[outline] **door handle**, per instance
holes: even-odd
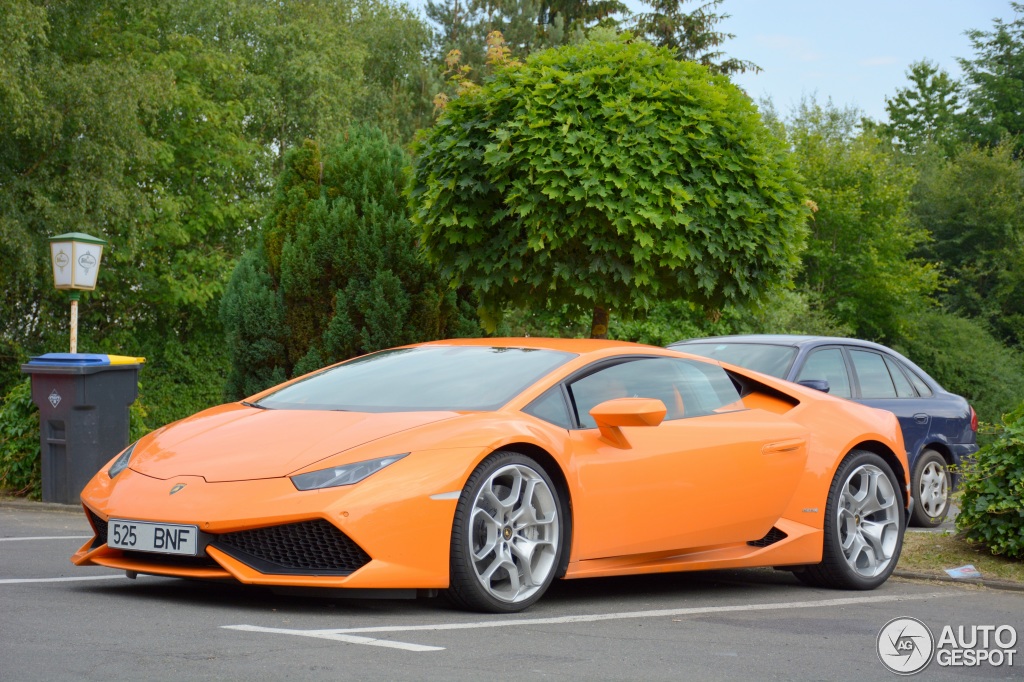
[[[929,415],[922,413],[918,413],[913,416],[914,420],[917,424],[927,424],[930,418]]]
[[[802,439],[792,439],[789,440],[765,444],[762,448],[762,453],[765,455],[792,453],[804,448],[807,442]]]

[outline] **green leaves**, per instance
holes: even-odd
[[[911,64],[907,74],[912,84],[908,87],[898,89],[894,97],[885,99],[889,122],[881,127],[882,133],[888,138],[893,139],[896,145],[908,153],[916,153],[924,150],[928,144],[937,144],[948,154],[952,154],[962,135],[962,99],[963,87],[959,82],[952,80],[948,73],[929,61],[925,60]]]
[[[1024,404],[1004,417],[996,440],[980,449],[973,462],[965,463],[960,470],[962,497],[960,514],[957,518],[957,527],[968,539],[982,544],[995,554],[1019,559],[1024,558]]]
[[[31,383],[29,377],[24,377],[0,400],[0,489],[12,489],[17,493],[39,498],[41,494],[41,465],[39,431],[39,413],[31,399]]]
[[[803,237],[802,190],[782,145],[768,132],[750,101],[725,79],[696,64],[676,61],[671,52],[629,39],[585,43],[534,54],[524,65],[501,68],[478,90],[450,102],[443,117],[417,143],[410,196],[414,222],[423,232],[424,244],[441,266],[478,291],[482,305],[493,314],[508,304],[586,309],[601,305],[620,310],[644,308],[657,298],[684,297],[709,308],[748,299],[793,275]],[[475,244],[472,258],[465,257],[466,244]]]
[[[915,249],[927,241],[928,233],[910,219],[911,193],[917,176],[912,168],[902,163],[870,132],[858,131],[856,111],[806,101],[786,129],[810,197],[817,207],[810,223],[810,237],[799,284],[815,294],[820,304],[841,322],[851,326],[860,337],[880,340],[900,338],[905,330],[907,311],[921,309],[939,284],[934,265],[911,257]]]
[[[234,272],[220,311],[227,335],[232,368],[227,391],[232,398],[249,395],[287,378],[360,354],[392,346],[466,333],[467,322],[457,296],[433,266],[426,262],[408,220],[404,196],[406,155],[377,128],[358,127],[350,129],[323,147],[312,140],[287,154],[271,212],[266,218],[263,245],[245,255]]]
[[[957,59],[964,71],[967,86],[968,112],[965,122],[969,137],[974,141],[992,145],[1007,137],[1016,137],[1015,148],[1018,156],[1022,148],[1021,136],[1024,131],[1024,4],[1011,2],[1016,17],[1010,22],[994,19],[992,31],[971,30],[967,31],[976,55],[970,59]]]
[[[67,348],[67,295],[54,291],[46,255],[46,236],[76,230],[107,239],[97,292],[82,296],[80,349],[148,356],[143,398],[156,425],[182,417],[219,400],[227,363],[217,311],[228,279],[239,257],[253,242],[284,151],[299,147],[307,136],[331,137],[354,120],[376,120],[396,139],[406,140],[431,113],[422,52],[429,29],[408,9],[378,0],[283,0],[205,0],[201,2],[105,0],[49,3],[8,0],[0,13],[0,265],[6,295],[0,302],[0,394],[21,378],[8,370],[30,354]],[[318,196],[319,164],[301,169],[294,187],[300,194],[311,175]],[[285,240],[270,227],[266,252],[278,260]],[[392,203],[405,203],[394,189]]]
[[[922,176],[914,192],[914,213],[919,223],[930,231],[932,240],[922,251],[930,258],[941,263],[943,279],[952,284],[940,295],[943,302],[955,312],[984,320],[1001,340],[1018,347],[1024,340],[1024,256],[1024,166],[1014,156],[1014,143],[1007,141],[990,148],[967,148],[952,159],[921,158]]]

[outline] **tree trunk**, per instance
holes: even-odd
[[[608,331],[609,313],[608,309],[599,305],[594,307],[593,312],[591,333],[590,338],[599,339],[608,339]]]

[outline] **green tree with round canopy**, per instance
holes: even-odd
[[[628,316],[662,298],[686,298],[714,312],[727,303],[754,299],[792,276],[803,243],[806,210],[798,177],[783,145],[767,128],[750,99],[726,79],[695,63],[677,61],[672,51],[624,36],[538,52],[524,63],[500,62],[481,87],[465,87],[416,144],[411,191],[412,220],[422,231],[424,244],[446,273],[476,290],[485,324],[494,325],[505,306],[593,311],[592,336],[605,336],[609,310]]]

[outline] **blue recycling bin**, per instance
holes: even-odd
[[[146,359],[126,356],[91,354],[51,353],[32,358],[21,366],[22,373],[31,375],[32,400],[40,410],[40,430],[42,489],[43,501],[76,504],[84,487],[103,465],[129,444],[130,409],[138,394],[138,373]]]

